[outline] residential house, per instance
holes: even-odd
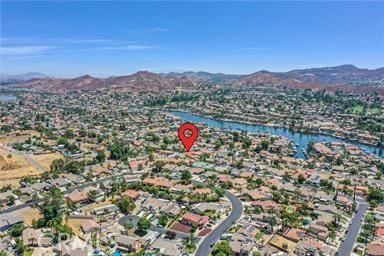
[[[151,248],[157,251],[156,255],[161,256],[178,256],[182,253],[180,241],[176,240],[170,240],[162,238],[158,238],[151,244]]]
[[[122,235],[117,237],[116,242],[120,250],[128,252],[136,252],[143,248],[144,244],[145,246],[145,241],[141,239],[138,239],[133,237]]]
[[[78,206],[79,205],[83,203],[89,202],[89,197],[88,192],[84,191],[74,191],[70,193],[65,197],[67,201],[68,202]]]
[[[230,246],[233,254],[237,256],[246,256],[250,255],[254,245],[254,239],[240,233],[236,233],[231,236],[229,243]]]
[[[188,212],[186,212],[183,216],[181,221],[183,224],[193,226],[191,225],[201,226],[205,225],[209,220],[209,217],[204,215],[203,216],[201,215],[195,214]]]
[[[24,222],[24,218],[16,214],[12,214],[8,213],[6,214],[0,214],[0,232],[5,231],[12,226],[19,223],[23,223]]]
[[[128,190],[122,193],[122,196],[126,196],[132,199],[133,200],[135,200],[139,198],[140,194],[138,191],[131,189]]]

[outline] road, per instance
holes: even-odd
[[[29,203],[23,203],[19,205],[9,207],[6,209],[1,210],[0,213],[0,214],[4,214],[11,213],[14,211],[16,211],[22,209],[26,207],[32,206],[36,205],[32,202],[27,202]]]
[[[234,222],[240,218],[243,212],[243,206],[241,202],[238,198],[228,191],[227,192],[226,190],[225,195],[230,201],[232,205],[232,210],[229,216],[221,223],[210,233],[207,235],[199,245],[195,254],[195,256],[208,256],[212,250],[211,245],[213,245],[221,236],[224,233],[229,229]]]
[[[37,170],[41,173],[48,172],[49,170],[33,158],[33,154],[27,154],[20,152],[16,150],[11,147],[1,144],[0,143],[0,147],[10,152],[20,156],[22,157],[31,165]]]
[[[356,212],[347,230],[347,232],[348,232],[344,238],[344,240],[340,245],[337,252],[339,256],[347,256],[351,255],[352,250],[362,223],[361,220],[363,219],[366,212],[369,206],[369,204],[368,203],[364,201],[360,201]]]

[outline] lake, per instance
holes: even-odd
[[[0,92],[0,101],[14,101],[18,98],[14,95],[10,94],[1,94]]]
[[[363,150],[368,153],[373,154],[381,158],[384,158],[384,147],[369,145],[364,144],[356,142],[352,142],[342,139],[338,138],[328,135],[312,133],[295,132],[289,129],[276,127],[272,127],[263,125],[249,124],[239,122],[229,121],[224,121],[212,118],[200,116],[188,112],[172,111],[168,112],[183,119],[187,121],[199,123],[203,123],[211,127],[216,128],[250,132],[251,133],[263,133],[281,136],[285,136],[291,140],[297,145],[295,157],[300,158],[305,158],[305,150],[309,142],[347,142],[351,144],[355,145],[359,147]]]

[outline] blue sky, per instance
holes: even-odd
[[[88,74],[102,76],[128,74],[140,70],[147,70],[155,72],[184,71],[188,70],[233,73],[249,73],[264,69],[276,71],[345,64],[353,64],[359,67],[375,68],[384,66],[384,2],[287,2],[121,2],[60,1],[42,2],[1,2],[1,73],[11,74],[29,72],[42,72],[50,75],[69,76]]]

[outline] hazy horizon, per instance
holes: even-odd
[[[287,72],[295,70],[307,69],[316,68],[328,68],[346,65],[352,65],[360,69],[364,69],[373,70],[384,68],[384,66],[380,67],[372,68],[367,68],[352,64],[341,64],[334,66],[318,66],[303,68],[295,68],[281,71],[277,71],[264,69],[256,70],[252,72],[248,73],[233,73],[215,72],[211,72],[204,70],[173,70],[162,72],[164,71],[142,70],[138,70],[131,72],[117,75],[113,74],[99,74],[89,73],[67,74],[51,74],[37,71],[33,71],[22,73],[0,73],[0,75],[12,76],[23,75],[31,73],[38,73],[49,77],[64,78],[73,78],[88,75],[95,77],[102,78],[106,78],[112,76],[126,75],[130,75],[142,71],[147,71],[152,73],[161,74],[165,74],[174,72],[175,73],[193,72],[196,73],[200,72],[217,73],[221,73],[227,75],[247,75],[252,73],[261,71],[266,70],[266,71],[279,73],[280,72]]]
[[[56,1],[38,2],[7,2],[1,1],[1,21],[0,73],[17,74],[35,71],[53,76],[72,77],[87,74],[104,77],[106,76],[130,74],[140,70],[146,70],[158,73],[193,71],[233,74],[248,74],[262,69],[277,72],[316,67],[336,66],[344,64],[352,64],[358,67],[373,69],[384,67],[384,2],[202,2],[92,2],[61,2]]]

